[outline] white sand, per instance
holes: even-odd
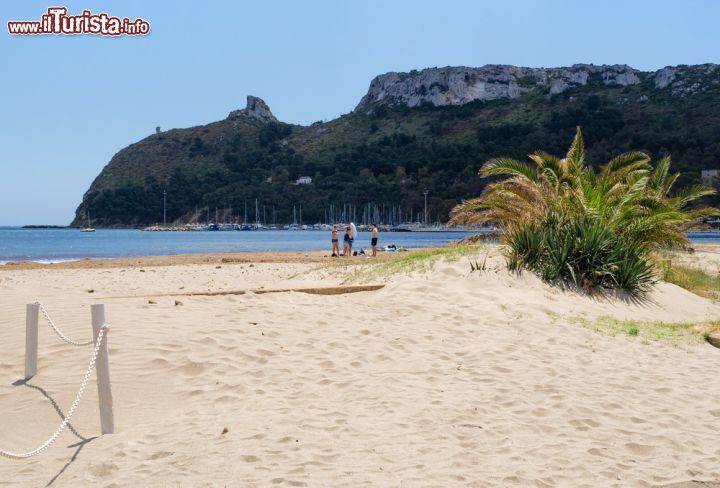
[[[720,271],[720,246],[716,245],[697,245],[694,252],[690,254],[683,252],[668,252],[666,257],[670,259],[672,263],[702,270],[708,273],[717,275]]]
[[[720,350],[707,345],[681,347],[595,333],[562,319],[605,316],[682,322],[720,319],[720,306],[663,283],[644,304],[592,299],[552,289],[526,274],[519,278],[509,275],[495,256],[491,271],[469,275],[467,262],[439,263],[431,273],[396,277],[382,291],[322,297],[298,293],[205,297],[161,298],[152,306],[146,298],[107,299],[103,296],[212,289],[317,285],[321,273],[294,275],[317,264],[193,265],[139,269],[80,269],[0,271],[0,449],[21,450],[35,448],[52,433],[61,420],[43,391],[66,412],[75,394],[91,351],[61,344],[46,325],[40,325],[40,370],[27,386],[11,384],[23,376],[24,304],[40,298],[68,336],[85,339],[89,333],[89,304],[104,302],[111,325],[110,348],[117,434],[100,436],[96,386],[92,381],[69,430],[46,452],[26,462],[0,458],[0,486],[197,486],[651,486],[690,480],[720,480]]]

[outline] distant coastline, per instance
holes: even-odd
[[[20,228],[25,229],[69,229],[78,228],[65,225],[24,225]]]

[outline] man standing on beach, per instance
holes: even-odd
[[[371,246],[372,250],[371,257],[376,257],[377,249],[378,236],[379,232],[377,227],[375,223],[371,224]]]
[[[331,237],[332,251],[332,257],[338,257],[340,253],[338,240],[339,236],[338,226],[337,225],[333,225]]]
[[[345,257],[350,257],[352,254],[352,250],[353,238],[351,228],[350,226],[346,226],[345,230],[344,241],[344,251],[343,253]]]

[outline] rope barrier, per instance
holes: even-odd
[[[107,330],[109,330],[109,325],[105,324],[100,327],[89,364],[74,401],[67,414],[58,428],[44,443],[35,449],[30,451],[18,453],[8,451],[0,450],[0,457],[3,457],[14,460],[19,460],[26,459],[44,451],[54,443],[69,423],[82,397],[87,385],[88,380],[93,369],[94,369],[99,350],[104,336]],[[48,319],[53,327],[64,340],[74,345],[84,345],[69,340],[63,335],[59,331],[50,320],[41,304],[41,309]],[[92,344],[91,340],[88,344]]]
[[[45,307],[39,302],[35,302],[36,305],[38,305],[41,312],[45,318],[51,328],[58,336],[61,339],[67,343],[74,346],[84,346],[89,345],[94,342],[91,340],[85,342],[81,342],[75,341],[69,338],[58,328],[54,322],[50,317]]]

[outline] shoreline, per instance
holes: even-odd
[[[299,264],[322,263],[366,264],[370,261],[367,256],[360,256],[331,258],[331,251],[313,251],[286,251],[282,252],[260,251],[233,252],[223,253],[191,253],[112,258],[85,258],[69,261],[49,262],[27,261],[18,261],[10,262],[0,265],[0,272],[9,271],[44,269],[98,269],[131,268],[213,264],[218,265],[261,263],[294,263]],[[420,248],[412,248],[400,253],[394,252],[379,251],[376,258],[371,258],[377,262],[389,260],[395,256],[429,249],[433,247],[424,247]]]
[[[100,269],[158,267],[188,265],[222,265],[260,263],[277,263],[300,264],[325,263],[366,264],[370,262],[366,256],[354,256],[350,258],[330,258],[330,251],[318,250],[306,251],[255,251],[169,254],[106,258],[83,258],[68,260],[41,260],[35,261],[29,260],[5,262],[0,262],[0,272],[9,271],[46,269],[50,270],[69,269]],[[378,262],[386,261],[409,253],[438,248],[438,246],[410,248],[403,252],[389,252],[379,250],[376,258],[371,258]],[[720,244],[714,243],[696,244],[692,247],[696,252],[720,254]],[[486,242],[485,245],[500,246],[500,244]],[[689,252],[686,256],[693,256]]]

